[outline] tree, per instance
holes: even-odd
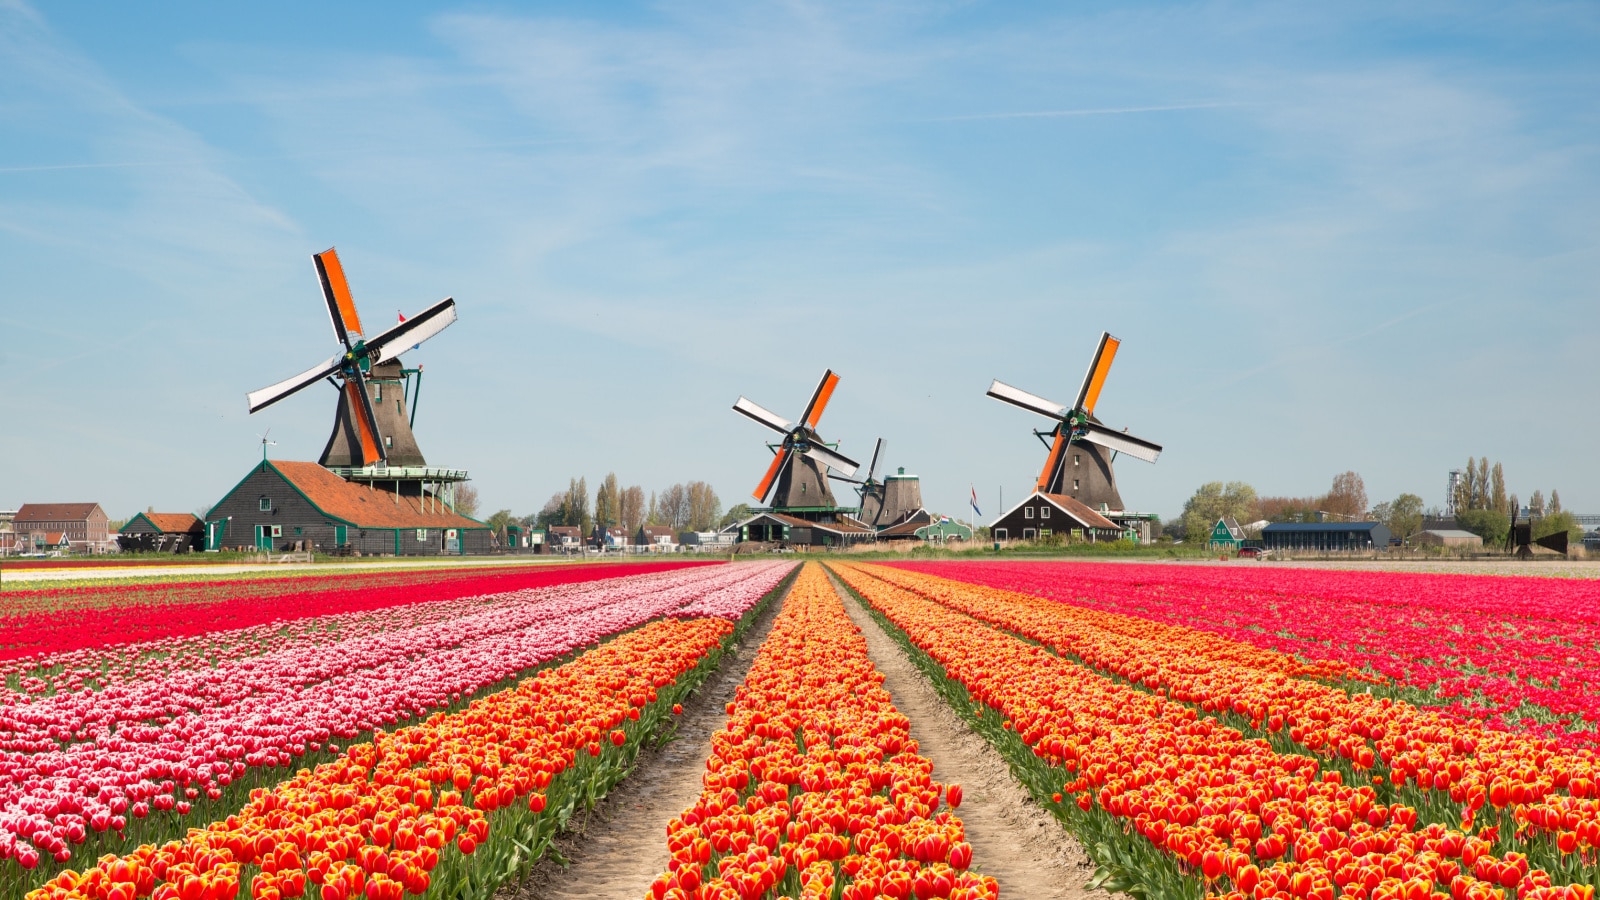
[[[1568,533],[1569,545],[1582,543],[1584,530],[1572,513],[1552,509],[1550,513],[1534,523],[1532,533],[1534,540],[1564,531]]]
[[[728,509],[718,523],[718,529],[723,528],[742,520],[750,515],[750,506],[745,503],[738,503]]]
[[[1185,504],[1181,517],[1185,539],[1196,542],[1206,540],[1218,520],[1225,517],[1245,519],[1256,506],[1257,496],[1253,487],[1243,482],[1230,482],[1226,484],[1219,481],[1203,484]]]
[[[538,526],[547,528],[554,525],[565,525],[565,504],[567,496],[566,492],[557,492],[549,499],[537,515],[536,521]]]
[[[510,509],[501,509],[490,515],[485,521],[490,527],[493,533],[503,540],[506,538],[506,526],[512,522],[514,517]]]
[[[1491,473],[1491,483],[1489,503],[1489,508],[1505,514],[1509,512],[1502,465],[1499,461],[1495,461]]]
[[[1516,494],[1511,494],[1508,501],[1508,508],[1507,512],[1508,516],[1513,516],[1520,515],[1520,500]]]
[[[194,509],[194,515],[203,521],[207,518],[211,509],[210,505],[203,504]]]
[[[1498,546],[1503,544],[1510,529],[1510,521],[1507,515],[1494,510],[1482,509],[1458,510],[1456,518],[1457,523],[1461,529],[1480,536],[1486,546]]]
[[[1319,505],[1319,499],[1312,497],[1262,497],[1258,504],[1257,517],[1273,522],[1295,522],[1312,520]]]
[[[1530,514],[1535,517],[1542,517],[1545,513],[1545,501],[1541,491],[1535,490],[1529,501]]]
[[[607,492],[605,484],[603,483],[596,489],[594,518],[597,524],[603,527],[607,526],[613,519],[612,499]]]
[[[1486,456],[1479,459],[1477,473],[1474,480],[1476,491],[1474,499],[1474,508],[1481,509],[1490,509],[1490,488],[1488,471],[1489,467]]]
[[[620,490],[615,472],[608,474],[596,492],[595,511],[595,519],[598,525],[610,527],[619,525],[622,521],[620,513]]]
[[[479,495],[477,489],[468,482],[462,482],[455,486],[453,507],[456,512],[467,517],[473,517],[479,506]]]
[[[662,516],[660,507],[656,493],[652,491],[646,508],[645,517],[646,524],[655,525],[659,525],[663,524]]]
[[[688,506],[687,530],[696,531],[708,531],[713,528],[721,515],[721,503],[714,490],[708,483],[701,481],[691,481],[686,486]]]
[[[618,496],[618,520],[629,535],[634,535],[644,523],[646,513],[644,492],[642,487],[636,485],[622,489]]]
[[[1403,540],[1408,539],[1421,530],[1423,518],[1424,502],[1420,496],[1408,493],[1402,493],[1393,501],[1380,505],[1372,510],[1374,519],[1383,522],[1395,536]],[[1385,507],[1383,516],[1379,516],[1379,507]]]
[[[1563,512],[1559,495],[1557,490],[1552,489],[1549,501],[1549,511],[1552,515],[1559,514]]]
[[[1323,500],[1323,509],[1327,512],[1350,519],[1360,518],[1366,513],[1368,500],[1363,481],[1360,475],[1353,471],[1347,471],[1334,478],[1329,492]]]
[[[690,512],[689,492],[684,484],[673,484],[660,492],[657,497],[658,513],[661,525],[668,526],[675,532],[685,528],[689,522]]]
[[[563,525],[580,527],[582,534],[588,534],[593,526],[590,512],[588,491],[585,477],[569,479],[569,487],[563,503]]]

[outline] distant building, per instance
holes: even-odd
[[[12,523],[15,533],[26,536],[18,540],[36,550],[52,550],[69,549],[75,552],[92,553],[106,552],[114,547],[109,532],[109,518],[98,503],[27,503],[20,507]]]
[[[970,541],[972,537],[972,530],[969,526],[946,517],[941,517],[916,529],[915,533],[918,538],[930,543],[940,544]]]
[[[1321,522],[1317,523],[1272,523],[1262,530],[1262,542],[1266,549],[1326,552],[1364,552],[1387,548],[1392,536],[1391,529],[1379,522]]]
[[[1237,549],[1243,546],[1246,539],[1244,530],[1233,517],[1223,517],[1217,521],[1211,532],[1208,544],[1210,548],[1229,549]]]
[[[205,528],[203,522],[191,513],[154,513],[138,513],[119,530],[117,540],[119,548],[124,551],[184,553],[204,549]]]
[[[723,552],[731,549],[738,538],[738,531],[718,531],[696,532],[689,531],[679,534],[678,539],[681,547],[692,552]]]
[[[263,459],[209,511],[205,521],[205,549],[306,550],[341,551],[373,555],[456,555],[487,552],[496,546],[490,526],[453,511],[446,502],[433,493],[403,494],[344,479],[318,463]]]
[[[635,545],[649,548],[658,552],[672,552],[678,549],[678,538],[669,526],[642,525],[636,535],[634,541]]]
[[[741,542],[769,543],[787,546],[846,546],[874,539],[876,531],[847,516],[840,516],[832,520],[814,521],[775,511],[766,511],[754,515],[738,523]]]
[[[1420,532],[1412,538],[1412,543],[1419,546],[1434,546],[1463,549],[1481,549],[1483,545],[1482,538],[1478,535],[1460,529],[1431,529]]]
[[[1093,542],[1118,540],[1123,534],[1123,527],[1069,495],[1041,493],[1032,494],[991,523],[991,533],[996,541],[1013,540],[1034,540],[1055,535],[1072,536]]]
[[[547,527],[549,546],[549,552],[559,552],[566,553],[575,552],[582,549],[583,539],[581,528],[577,526],[554,526]]]
[[[615,550],[620,551],[629,546],[630,540],[626,531],[619,527],[608,527],[597,525],[592,530],[589,540],[590,546],[602,550]]]

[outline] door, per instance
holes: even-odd
[[[335,547],[341,547],[346,545],[348,541],[347,526],[343,525],[334,525],[334,539]]]
[[[206,522],[206,543],[205,550],[210,551],[220,550],[222,543],[226,521],[221,521]]]
[[[272,547],[271,532],[271,526],[267,525],[255,525],[255,545],[257,550],[270,550]]]

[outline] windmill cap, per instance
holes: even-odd
[[[907,475],[904,467],[898,467],[898,474],[887,476],[885,480],[919,480],[917,475]]]

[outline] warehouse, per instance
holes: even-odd
[[[1324,522],[1320,523],[1271,523],[1261,531],[1263,545],[1270,550],[1333,552],[1365,552],[1388,547],[1392,536],[1390,528],[1378,522]]]

